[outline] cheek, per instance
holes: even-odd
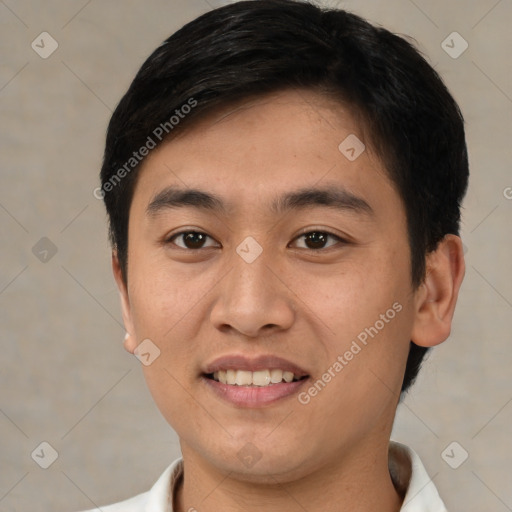
[[[201,305],[200,299],[203,294],[193,290],[197,287],[183,284],[180,278],[175,276],[171,279],[164,272],[149,268],[143,271],[139,266],[138,270],[144,279],[132,282],[133,289],[131,297],[131,303],[135,332],[139,343],[145,339],[149,339],[158,347],[159,355],[149,366],[142,366],[148,388],[162,414],[171,425],[179,425],[185,409],[199,415],[201,411],[195,410],[198,406],[184,390],[189,389],[197,368],[193,367],[197,346],[192,341],[196,324],[191,319]]]
[[[204,295],[205,284],[201,278],[190,279],[179,272],[170,272],[160,263],[150,263],[144,264],[143,260],[139,260],[139,264],[133,266],[133,279],[129,285],[129,291],[133,318],[136,332],[140,335],[163,341],[172,338],[172,334],[179,329],[181,321],[194,311],[199,306]]]
[[[176,354],[171,365],[164,355],[154,361],[151,366],[144,367],[144,375],[148,389],[152,396],[155,403],[162,415],[178,434],[181,438],[188,435],[192,418],[202,418],[204,410],[198,400],[194,399],[190,391],[190,385],[184,373],[187,370],[180,365],[180,361],[186,362],[185,358],[180,360]],[[194,435],[207,435],[200,432],[205,430],[204,421],[194,421]]]
[[[205,289],[209,288],[204,276],[199,275],[192,279],[175,270],[172,274],[161,264],[142,265],[144,260],[140,257],[138,265],[134,265],[133,279],[130,286],[131,309],[135,332],[138,342],[148,338],[157,346],[160,352],[158,358],[149,366],[143,367],[148,385],[157,403],[166,401],[170,404],[181,403],[183,391],[179,385],[188,388],[196,375],[197,369],[195,365],[197,358],[197,332],[201,325],[200,318],[206,315]]]
[[[294,276],[288,274],[287,281],[298,299],[298,303],[304,314],[325,327],[325,333],[342,340],[357,336],[361,330],[374,324],[396,302],[402,303],[408,292],[408,277],[396,256],[394,265],[391,256],[386,258],[381,256],[360,258],[355,254],[336,267],[332,266],[316,269],[310,267],[302,272],[294,272]],[[395,311],[391,310],[389,315],[394,315]]]
[[[374,395],[377,402],[392,398],[400,388],[408,352],[413,319],[412,299],[407,248],[400,250],[375,251],[370,258],[359,258],[357,254],[347,259],[337,272],[312,276],[305,273],[297,283],[297,295],[304,297],[303,313],[311,318],[310,325],[319,326],[317,334],[326,355],[326,370],[337,362],[338,369],[336,383],[330,388],[334,393],[331,399],[352,402],[374,400],[367,394],[375,387],[383,391]],[[350,391],[347,396],[343,390]],[[342,356],[342,363],[337,359]]]
[[[302,396],[302,403],[308,402],[309,414],[312,423],[311,428],[322,433],[322,438],[328,445],[335,446],[340,443],[340,432],[344,432],[351,437],[358,438],[379,424],[391,424],[395,407],[399,397],[409,346],[408,330],[411,324],[409,314],[404,306],[399,312],[401,304],[395,303],[395,307],[376,309],[380,313],[377,317],[367,321],[344,314],[337,324],[337,335],[331,337],[327,351],[329,361],[322,370],[323,374],[316,375],[311,385]],[[355,335],[344,334],[349,330]],[[385,320],[380,319],[380,314],[384,315]]]

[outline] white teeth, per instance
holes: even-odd
[[[262,387],[283,382],[289,383],[295,379],[298,380],[291,371],[284,371],[280,369],[271,369],[259,370],[254,372],[242,370],[227,369],[229,370],[221,370],[214,372],[213,376],[214,380],[218,381],[224,384],[243,386],[250,386],[252,385]]]
[[[283,372],[283,378],[285,381],[286,382],[292,382],[294,376],[293,372],[292,372],[287,371]]]
[[[270,373],[272,383],[278,383],[282,381],[283,379],[283,371],[278,369],[272,369]]]
[[[232,385],[234,385],[236,382],[236,370],[230,369],[226,371],[226,383]]]
[[[256,371],[252,373],[252,384],[258,386],[265,386],[269,384],[271,382],[269,370],[263,370],[261,371]]]
[[[248,371],[240,370],[235,373],[237,374],[236,375],[235,384],[240,385],[251,385],[252,383],[252,372]]]

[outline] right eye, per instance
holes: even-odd
[[[215,246],[216,242],[208,235],[202,232],[196,231],[184,231],[174,234],[166,239],[166,244],[173,244],[185,250],[196,250],[210,247]],[[213,245],[204,246],[207,239],[214,241]],[[181,240],[181,244],[176,242]]]

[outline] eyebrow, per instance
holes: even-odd
[[[270,210],[274,215],[279,215],[291,210],[295,210],[318,206],[323,206],[343,211],[349,211],[371,217],[375,212],[364,199],[355,195],[339,185],[322,188],[305,188],[290,192],[276,198],[270,203]],[[203,210],[217,212],[229,215],[231,210],[221,197],[214,194],[197,189],[185,189],[171,186],[164,189],[153,198],[145,210],[150,217],[156,216],[164,210],[185,207],[192,207]]]

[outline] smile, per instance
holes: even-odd
[[[239,408],[255,408],[268,406],[283,399],[290,399],[302,390],[310,378],[310,374],[307,370],[284,358],[270,354],[261,354],[257,356],[233,353],[223,355],[204,365],[201,369],[200,377],[207,390],[223,402]]]
[[[300,380],[305,377],[297,376],[293,372],[280,369],[265,369],[256,371],[252,371],[231,369],[217,371],[207,376],[212,379],[223,384],[242,386],[249,386],[266,387],[284,382],[288,383]]]

